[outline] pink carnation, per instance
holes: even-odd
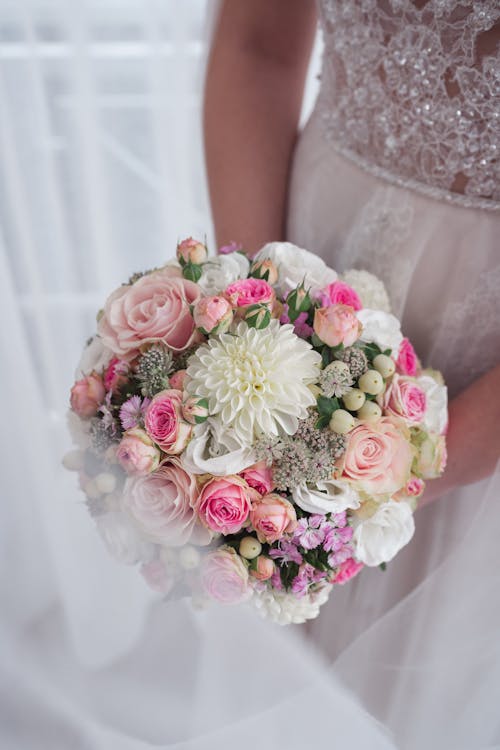
[[[361,571],[364,566],[363,563],[357,562],[352,558],[350,558],[341,564],[334,578],[332,579],[332,583],[337,584],[344,584],[356,576]]]
[[[355,290],[346,283],[340,281],[336,281],[331,283],[324,289],[320,292],[319,296],[322,306],[326,307],[333,304],[340,304],[350,306],[356,311],[361,310],[362,306],[361,300]]]
[[[396,363],[397,371],[403,375],[416,376],[419,368],[419,361],[414,348],[408,338],[404,338],[400,346]]]

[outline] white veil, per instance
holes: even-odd
[[[471,561],[463,535],[414,592],[402,600],[393,592],[394,603],[333,658],[333,666],[309,645],[301,628],[271,626],[244,608],[215,608],[198,612],[182,601],[165,604],[148,591],[138,572],[114,562],[103,548],[72,476],[59,463],[69,444],[65,421],[67,396],[82,344],[93,331],[93,316],[109,290],[138,268],[151,266],[171,254],[178,234],[204,234],[209,226],[199,135],[200,62],[206,48],[204,2],[143,2],[105,3],[31,2],[3,4],[0,13],[0,159],[0,216],[1,381],[3,398],[1,524],[0,739],[2,747],[102,750],[144,750],[148,748],[275,747],[301,748],[321,744],[373,749],[394,747],[391,732],[410,737],[404,747],[470,747],[458,733],[466,722],[479,747],[493,747],[498,691],[499,568],[495,563],[499,513],[490,511],[498,496],[498,485],[485,481],[489,491],[471,516],[468,534],[481,535],[481,555]],[[406,705],[412,682],[423,678],[429,680],[429,705],[447,695],[452,743],[425,724],[426,705],[420,705],[405,730]],[[432,622],[434,599],[448,596],[450,621]],[[314,638],[328,645],[330,620],[323,616],[313,628]],[[474,686],[474,701],[464,705],[465,684]],[[346,588],[331,604],[340,607],[343,597],[357,597]],[[412,639],[397,638],[402,629],[411,630]]]

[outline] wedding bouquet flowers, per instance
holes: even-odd
[[[348,582],[366,566],[386,566],[414,534],[414,512],[427,480],[440,476],[446,461],[447,394],[440,373],[422,368],[411,342],[402,335],[399,321],[390,313],[388,296],[382,282],[368,272],[351,270],[340,276],[315,255],[288,243],[268,243],[251,262],[236,246],[224,247],[217,258],[209,258],[205,245],[190,238],[179,243],[176,258],[162,267],[135,275],[111,294],[97,317],[97,331],[84,350],[71,393],[69,423],[77,449],[65,457],[66,467],[76,470],[97,528],[110,553],[122,563],[137,564],[150,587],[163,594],[189,592],[195,602],[210,599],[229,604],[248,602],[277,623],[296,623],[315,617],[333,589]]]

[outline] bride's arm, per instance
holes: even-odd
[[[449,412],[449,429],[447,437],[448,461],[446,471],[442,477],[429,483],[420,504],[424,505],[436,499],[449,490],[477,481],[492,474],[500,457],[500,364],[474,382],[459,395],[451,401]]]
[[[217,240],[220,246],[234,240],[243,243],[245,250],[253,253],[267,241],[284,239],[286,193],[290,162],[297,131],[305,78],[316,27],[315,0],[225,0],[222,5],[208,65],[204,101],[204,127],[207,173]]]

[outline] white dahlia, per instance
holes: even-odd
[[[274,319],[267,328],[259,330],[249,327],[242,321],[233,332],[220,335],[199,348],[190,358],[187,372],[189,376],[188,392],[208,399],[210,415],[225,426],[230,427],[241,444],[249,446],[261,435],[295,434],[299,419],[307,418],[307,409],[315,404],[315,398],[307,385],[317,381],[321,357],[309,344],[294,333],[291,325],[281,325]]]
[[[254,590],[254,594],[250,601],[250,605],[254,607],[262,617],[280,625],[299,624],[317,617],[321,606],[328,600],[332,585],[324,583],[320,588],[299,598],[290,593],[282,592],[270,588],[260,591]]]

